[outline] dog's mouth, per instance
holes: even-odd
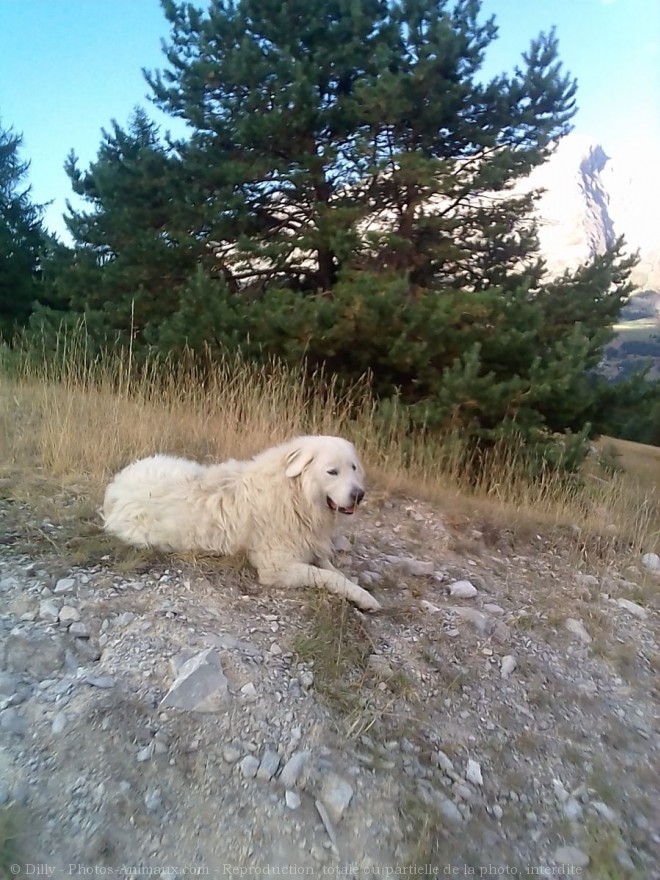
[[[355,503],[348,507],[343,507],[339,506],[327,495],[326,499],[328,507],[334,512],[338,512],[346,515],[350,515],[354,514],[357,505]]]

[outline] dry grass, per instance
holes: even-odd
[[[591,466],[584,479],[569,481],[550,469],[534,482],[528,480],[524,449],[497,448],[482,462],[478,482],[467,483],[462,468],[465,451],[456,435],[432,441],[421,432],[412,435],[396,413],[385,423],[380,419],[366,382],[344,391],[322,374],[306,379],[303,371],[275,365],[257,366],[228,358],[203,371],[190,362],[172,363],[165,374],[152,363],[137,369],[129,355],[118,354],[95,360],[86,354],[84,337],[60,338],[57,351],[40,359],[26,358],[7,369],[7,352],[0,351],[0,475],[11,479],[13,492],[44,494],[38,482],[54,483],[97,505],[108,477],[132,459],[158,451],[208,460],[247,456],[298,433],[332,433],[349,437],[357,443],[374,481],[388,491],[399,491],[440,503],[447,512],[474,511],[492,521],[523,528],[564,525],[579,526],[586,546],[591,536],[612,535],[633,550],[651,551],[659,546],[659,490],[647,479],[629,478],[626,471],[600,478]],[[644,447],[623,443],[623,465],[638,474],[660,456],[660,450]]]

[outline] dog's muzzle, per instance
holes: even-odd
[[[355,490],[352,494],[353,503],[347,507],[338,506],[328,495],[326,499],[328,507],[334,512],[338,512],[347,515],[352,515],[357,507],[363,499],[365,494],[363,490]]]

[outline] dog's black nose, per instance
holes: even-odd
[[[353,497],[356,503],[359,504],[363,499],[365,494],[363,490],[358,490],[353,493]]]

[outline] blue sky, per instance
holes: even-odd
[[[35,202],[53,201],[46,214],[47,225],[60,235],[65,230],[61,215],[72,189],[62,167],[68,153],[73,147],[84,167],[95,157],[103,130],[113,118],[123,125],[136,105],[148,106],[148,87],[140,71],[164,66],[160,40],[169,34],[158,0],[0,0],[0,123],[24,136],[23,157],[31,161],[30,178]],[[490,74],[512,69],[534,36],[556,25],[564,67],[579,79],[579,112],[574,123],[579,132],[600,141],[609,152],[629,151],[645,141],[660,147],[660,0],[483,0],[483,15],[495,15],[500,35],[487,54],[486,71]],[[169,123],[151,107],[152,114],[167,127]]]

